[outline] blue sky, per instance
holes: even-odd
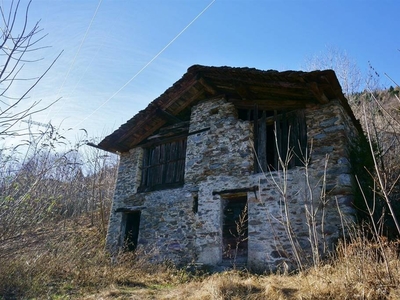
[[[393,79],[400,81],[399,67],[400,63],[400,24],[398,17],[400,1],[394,0],[183,0],[33,0],[29,19],[33,22],[41,18],[41,26],[48,35],[42,43],[51,47],[35,54],[45,59],[34,64],[27,64],[24,69],[25,74],[40,74],[60,52],[64,50],[60,59],[30,96],[29,101],[42,99],[42,106],[62,97],[51,109],[33,117],[33,121],[50,122],[64,130],[74,128],[68,132],[69,138],[74,138],[80,128],[85,128],[91,136],[103,136],[111,133],[168,88],[184,74],[189,66],[196,64],[219,66],[255,67],[260,69],[299,70],[303,68],[307,58],[325,52],[328,47],[334,47],[347,53],[363,72],[367,72],[369,61],[380,74],[383,84],[390,85],[382,73],[387,72]],[[11,0],[2,0],[2,6],[7,7]]]

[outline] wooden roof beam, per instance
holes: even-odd
[[[219,92],[217,92],[215,87],[202,77],[198,79],[198,82],[202,84],[207,94],[211,95],[215,95]]]
[[[320,90],[317,83],[315,82],[310,82],[312,83],[308,83],[307,85],[312,93],[315,97],[321,104],[325,104],[329,102],[329,100],[325,94]]]
[[[274,110],[302,108],[306,107],[307,104],[314,103],[318,103],[315,101],[293,100],[284,100],[280,98],[276,99],[256,99],[246,100],[231,98],[228,100],[234,104],[236,108],[241,109],[252,109],[255,105],[259,105],[260,109],[267,110]]]
[[[183,121],[182,120],[173,115],[166,111],[159,108],[156,109],[156,114],[167,121],[169,121],[175,124],[175,123],[179,123]]]

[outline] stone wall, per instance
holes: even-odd
[[[237,111],[232,103],[230,103],[223,99],[214,99],[200,103],[192,109],[189,133],[201,130],[206,130],[200,133],[189,135],[187,142],[187,148],[185,174],[185,182],[191,184],[196,184],[207,179],[208,176],[217,175],[243,176],[250,175],[254,169],[254,157],[251,142],[253,138],[252,127],[251,122],[239,120],[237,116]]]
[[[333,101],[317,109],[310,109],[307,113],[307,124],[310,128],[308,131],[310,141],[313,143],[313,150],[311,156],[311,168],[318,175],[323,169],[326,174],[325,179],[326,198],[333,206],[337,200],[340,205],[341,211],[349,223],[355,220],[355,212],[352,206],[353,199],[354,185],[355,184],[350,161],[350,153],[351,149],[358,140],[359,133],[348,115],[338,101]]]
[[[332,248],[342,233],[342,220],[337,208],[337,202],[347,222],[353,221],[355,212],[352,206],[352,177],[349,158],[349,146],[358,133],[338,101],[332,101],[322,106],[311,106],[305,109],[310,157],[307,164],[293,169],[254,175],[253,135],[251,122],[238,119],[235,106],[224,99],[212,99],[202,102],[192,108],[190,131],[187,142],[185,185],[180,188],[136,194],[140,179],[140,169],[143,150],[138,148],[122,155],[107,240],[110,250],[121,244],[122,212],[114,212],[120,207],[140,207],[142,213],[139,232],[139,245],[156,250],[160,259],[169,259],[177,263],[194,262],[218,266],[222,260],[222,201],[225,193],[246,193],[248,204],[248,266],[254,269],[273,270],[284,264],[291,268],[313,260],[312,252],[322,255]]]
[[[115,253],[122,244],[124,238],[120,235],[124,228],[121,228],[123,216],[122,213],[114,212],[118,209],[124,207],[137,205],[141,205],[144,203],[138,203],[131,198],[135,193],[140,184],[141,174],[140,166],[141,166],[143,155],[143,148],[135,148],[127,152],[121,154],[118,169],[117,181],[115,189],[113,201],[110,214],[108,230],[106,241],[106,247],[111,253]]]

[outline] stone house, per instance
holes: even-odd
[[[141,247],[154,250],[160,259],[167,259],[179,264],[193,263],[214,266],[242,265],[259,270],[273,270],[283,264],[295,267],[322,255],[331,249],[344,232],[343,224],[356,220],[353,205],[353,179],[349,153],[362,131],[343,94],[335,73],[331,70],[307,72],[293,71],[280,72],[271,70],[265,71],[249,68],[209,67],[196,65],[189,68],[186,74],[165,92],[96,146],[101,149],[120,154],[120,161],[106,244],[111,253],[124,246],[130,250]]]

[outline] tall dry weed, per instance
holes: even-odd
[[[178,272],[168,264],[158,264],[151,261],[152,253],[147,253],[140,251],[134,252],[123,252],[112,261],[108,254],[104,250],[104,235],[98,226],[91,226],[91,218],[90,214],[79,218],[48,224],[55,227],[49,230],[27,248],[22,249],[16,253],[6,248],[3,248],[5,254],[0,255],[0,297],[7,299],[34,298],[45,298],[49,295],[67,295],[73,298],[79,298],[81,294],[106,288],[113,284],[120,286],[147,286],[148,282],[152,284],[164,284],[168,282],[179,282],[187,280],[184,274]],[[21,237],[21,243],[24,239],[29,239],[29,236]]]

